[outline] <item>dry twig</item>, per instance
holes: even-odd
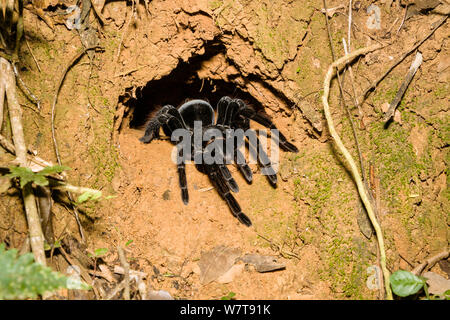
[[[342,107],[346,110],[347,116],[350,122],[355,143],[358,154],[363,180],[365,182],[365,171],[362,159],[362,155],[360,150],[359,141],[357,137],[355,126],[350,111],[345,102],[344,96],[344,92],[340,75],[338,70],[336,68],[336,73],[339,87],[340,95],[340,99]],[[331,30],[328,21],[328,17],[329,16],[325,15],[325,19],[327,30],[330,47],[332,56],[332,60],[335,61],[336,59],[334,48],[332,42]],[[323,5],[326,11],[327,9],[326,0],[323,0]],[[351,15],[349,15],[349,25],[351,25]]]
[[[41,110],[40,101],[31,91],[22,79],[17,69],[15,64],[13,62],[13,68],[15,75],[21,86],[22,92],[24,93],[28,100],[29,100],[34,103],[37,107],[38,111],[40,111]]]
[[[12,133],[18,163],[23,167],[28,167],[27,154],[22,122],[22,112],[16,94],[16,82],[12,64],[4,59],[0,57],[0,81],[4,83],[5,91],[9,110]],[[30,184],[26,184],[22,190],[26,215],[28,224],[29,234],[32,251],[36,262],[46,266],[46,261],[44,247],[44,238],[35,199],[32,188]]]
[[[408,2],[405,7],[403,18],[399,27],[400,28],[398,28],[396,33],[398,34],[400,31],[403,25],[406,20],[406,18],[408,10],[408,4],[409,6]]]
[[[124,285],[124,299],[126,300],[130,300],[130,280],[129,263],[127,262],[125,254],[123,249],[119,246],[117,246],[118,253],[120,261],[124,270],[124,281],[123,279]]]
[[[432,36],[437,29],[444,24],[448,17],[448,15],[438,22],[438,23],[429,34],[427,34],[424,38],[411,48],[409,49],[396,60],[390,67],[367,88],[363,94],[361,99],[362,103],[365,101],[371,91],[373,91],[384,78],[398,65],[407,57],[413,52],[421,46],[428,38]]]
[[[388,109],[385,114],[383,121],[388,122],[394,115],[397,106],[400,102],[413,77],[422,63],[423,59],[422,58],[422,54],[419,52],[417,52],[416,56],[412,63],[405,79],[399,89],[395,97],[391,103],[390,104]]]
[[[71,266],[75,266],[79,268],[80,270],[80,275],[87,284],[91,286],[96,297],[97,297],[98,300],[100,296],[98,291],[94,284],[94,282],[89,275],[77,258],[73,258],[66,252],[62,246],[61,245],[58,249],[62,254],[63,256]]]
[[[4,106],[5,98],[5,84],[4,82],[0,80],[0,133],[2,128],[3,122]]]
[[[40,73],[41,71],[41,69],[39,64],[35,56],[34,55],[32,50],[26,38],[27,37],[24,37],[25,41],[26,44],[29,51],[30,51],[30,55],[31,54],[34,61],[39,71]]]
[[[435,264],[439,261],[443,259],[445,259],[450,256],[450,249],[446,249],[438,254],[433,256],[429,258],[424,262],[416,267],[411,271],[416,275],[420,275],[423,271],[426,268],[430,269]]]
[[[53,166],[53,163],[45,160],[35,155],[35,153],[31,150],[29,149],[27,150],[28,154],[28,160],[34,164],[30,164],[30,169],[32,169],[32,171],[39,171],[43,169],[44,167],[49,166]],[[13,155],[16,155],[16,151],[15,146],[2,135],[0,133],[0,145],[7,151]]]
[[[122,48],[124,38],[128,31],[129,26],[131,23],[132,22],[135,10],[135,0],[131,0],[132,4],[131,12],[130,17],[126,25],[123,33],[122,34],[119,44],[118,51],[116,56],[115,63],[117,63],[119,59],[121,51],[121,46]]]

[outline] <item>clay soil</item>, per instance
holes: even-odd
[[[69,30],[60,16],[73,1],[43,1],[39,11],[30,6],[24,11],[25,37],[20,50],[20,71],[25,83],[42,102],[42,110],[38,113],[33,104],[21,94],[27,143],[42,158],[56,162],[51,136],[51,106],[60,75],[87,39],[102,49],[86,54],[69,69],[58,98],[55,125],[62,163],[72,169],[66,173],[71,184],[99,189],[110,198],[81,205],[78,209],[86,240],[83,244],[71,206],[56,200],[53,209],[54,237],[62,242],[66,256],[57,249],[47,261],[55,269],[67,273],[67,256],[78,262],[97,288],[97,292],[58,292],[58,298],[103,299],[121,282],[122,276],[112,272],[120,264],[116,246],[124,247],[131,269],[146,273],[144,281],[148,290],[166,290],[174,299],[219,299],[233,291],[236,299],[380,299],[380,291],[372,285],[378,260],[376,238],[364,236],[364,213],[356,188],[343,157],[336,151],[327,129],[321,102],[324,75],[332,59],[321,1],[156,0],[138,2],[136,6],[130,1],[92,1],[106,23],[102,26],[98,16],[90,10],[88,31]],[[386,128],[383,123],[383,105],[391,102],[405,77],[416,52],[409,56],[387,76],[359,107],[355,106],[355,96],[360,102],[363,91],[404,52],[424,37],[444,16],[440,8],[408,11],[406,18],[404,1],[353,1],[352,16],[351,50],[380,42],[389,46],[356,60],[344,77],[344,98],[355,124],[368,183],[373,193],[385,239],[388,269],[410,269],[449,246],[448,148],[449,144],[449,28],[447,20],[419,49],[423,56],[423,62],[400,103],[394,121]],[[253,164],[254,182],[248,185],[233,165],[228,166],[240,187],[235,197],[254,225],[247,228],[236,220],[205,175],[188,163],[186,170],[190,199],[187,206],[181,200],[176,167],[171,160],[172,144],[166,138],[143,145],[140,141],[146,121],[165,104],[178,106],[189,99],[207,99],[213,106],[224,95],[242,99],[260,112],[265,112],[290,141],[298,147],[299,153],[280,152],[278,188],[273,188]],[[237,269],[231,280],[202,283],[198,264],[204,253],[220,246],[236,248],[243,254],[271,255],[286,266],[283,270],[261,273],[249,265]],[[0,196],[0,241],[11,247],[22,248],[28,231],[18,190],[11,188]],[[336,56],[343,56],[342,38],[347,39],[348,1],[327,1],[328,8],[337,8],[329,20]],[[347,114],[340,103],[337,82],[333,81],[330,103],[339,134],[356,160],[358,155]],[[366,10],[372,3],[380,9],[380,28],[368,28],[373,15]],[[0,149],[0,163],[6,166],[14,158]],[[431,270],[448,278],[444,261]],[[107,253],[95,259],[91,256],[98,248],[107,248]],[[5,119],[2,134],[10,139],[9,125]],[[138,289],[132,285],[132,298],[141,299]],[[264,128],[252,122],[252,128]]]

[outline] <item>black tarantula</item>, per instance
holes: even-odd
[[[241,129],[246,132],[250,132],[250,119],[255,121],[270,129],[277,129],[272,121],[266,116],[257,112],[239,99],[233,99],[224,95],[219,101],[217,107],[217,118],[215,122],[215,111],[207,101],[201,100],[191,100],[181,105],[178,109],[171,105],[166,105],[147,123],[144,136],[139,139],[145,143],[149,143],[154,139],[159,137],[160,126],[165,134],[172,137],[172,141],[180,146],[180,139],[171,135],[177,129],[184,129],[188,134],[193,135],[196,120],[201,122],[202,134],[213,129],[223,134],[220,139],[224,138],[231,129]],[[209,164],[204,161],[200,163],[195,161],[197,169],[203,173],[207,174],[210,180],[220,195],[227,203],[232,213],[239,221],[247,226],[251,226],[251,221],[241,210],[240,206],[230,191],[238,192],[239,188],[226,165],[230,160],[229,152],[232,151],[233,159],[248,184],[252,182],[252,172],[243,155],[238,148],[239,144],[233,143],[232,150],[215,150],[213,156],[224,161],[216,161]],[[185,160],[203,156],[207,147],[214,139],[201,142],[200,149],[193,147],[190,155],[183,154],[183,149],[178,148],[178,157],[177,164],[182,200],[186,205],[189,200],[185,169]],[[256,134],[254,139],[246,139],[249,149],[257,150],[256,158],[260,167],[265,170],[267,178],[274,188],[277,183],[277,176],[266,153],[260,146],[260,142]],[[281,132],[277,131],[279,145],[284,151],[298,152],[297,148],[287,140]],[[251,145],[251,141],[256,142],[257,145]]]

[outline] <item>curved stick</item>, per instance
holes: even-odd
[[[336,69],[345,65],[358,56],[363,55],[381,48],[381,45],[377,44],[369,47],[356,50],[332,63],[328,69],[324,81],[324,92],[322,98],[322,102],[324,107],[324,111],[330,133],[334,140],[338,148],[342,153],[349,164],[353,176],[357,186],[360,197],[366,208],[368,215],[375,230],[380,250],[380,260],[381,268],[383,272],[386,294],[387,299],[392,300],[392,292],[390,286],[390,274],[386,266],[386,257],[382,232],[381,228],[377,220],[366,190],[354,160],[342,142],[334,126],[334,123],[329,108],[328,100],[330,88],[330,83]]]

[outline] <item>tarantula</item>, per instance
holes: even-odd
[[[147,123],[144,135],[139,140],[145,143],[149,143],[154,139],[159,137],[161,126],[166,136],[171,136],[171,140],[180,147],[182,140],[174,135],[177,129],[183,129],[192,136],[197,125],[201,123],[201,129],[203,134],[212,130],[219,131],[221,137],[215,137],[202,141],[200,148],[196,147],[190,142],[191,152],[185,152],[183,148],[178,148],[178,155],[177,166],[182,199],[184,204],[188,204],[189,199],[185,169],[185,160],[203,156],[213,140],[225,139],[229,131],[239,129],[250,131],[250,119],[255,121],[270,129],[277,129],[271,120],[265,115],[258,113],[239,99],[232,99],[224,95],[217,104],[217,120],[215,120],[215,113],[213,107],[205,100],[191,100],[181,105],[178,109],[171,105],[166,105]],[[238,150],[239,143],[233,143],[232,150],[225,148],[213,150],[212,155],[215,159],[223,160],[210,163],[195,161],[197,169],[201,172],[207,174],[211,182],[220,195],[227,203],[232,213],[239,221],[247,226],[251,226],[251,221],[242,211],[240,205],[230,192],[239,192],[239,187],[225,164],[234,161],[247,182],[251,184],[253,177],[252,172],[242,153]],[[257,150],[256,158],[261,169],[265,169],[266,175],[271,185],[276,188],[277,176],[266,153],[260,146],[260,142],[256,134],[254,139],[246,139],[249,149]],[[281,132],[277,131],[279,145],[284,151],[298,152],[297,148],[287,140]],[[230,160],[230,154],[234,156]]]

